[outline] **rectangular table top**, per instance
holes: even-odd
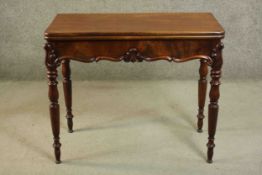
[[[62,40],[107,39],[143,39],[148,38],[157,39],[184,38],[224,38],[224,30],[211,13],[132,13],[122,14],[118,13],[110,14],[58,14],[54,19],[45,32],[45,38],[49,40]]]

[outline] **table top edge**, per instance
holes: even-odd
[[[194,39],[199,38],[199,39],[204,38],[224,38],[225,34],[225,30],[223,28],[217,20],[212,13],[208,12],[169,12],[159,12],[155,13],[58,13],[52,22],[44,32],[44,38],[47,40],[72,40],[76,39],[78,40],[95,39],[99,39],[103,38],[108,39],[143,39],[147,38],[158,39],[176,39],[185,38],[190,39],[190,38]],[[100,32],[94,31],[79,31],[65,32],[53,30],[50,30],[50,26],[54,23],[55,19],[59,16],[70,15],[68,16],[75,15],[85,15],[89,16],[90,15],[96,16],[113,15],[175,15],[173,14],[181,15],[185,14],[190,15],[197,15],[201,14],[209,16],[216,24],[216,29],[214,30],[190,31],[191,30],[185,31],[187,30],[179,31],[172,31],[168,30],[168,31],[163,30],[159,31],[155,30],[145,31],[122,31],[118,32],[112,31],[104,31]]]

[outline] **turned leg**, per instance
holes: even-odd
[[[207,151],[207,161],[208,163],[212,163],[213,154],[213,150],[215,146],[214,139],[217,124],[218,110],[219,108],[218,101],[220,94],[219,89],[221,73],[222,63],[223,65],[222,55],[221,51],[223,47],[223,43],[219,43],[216,47],[217,48],[213,49],[212,56],[213,62],[211,66],[211,77],[212,79],[210,83],[211,84],[210,95],[209,93],[210,101],[208,115],[208,134],[209,134],[207,146],[208,150]]]
[[[59,140],[60,128],[60,122],[59,105],[58,101],[59,95],[57,87],[58,82],[57,81],[57,69],[58,65],[57,58],[51,44],[47,43],[45,46],[46,52],[46,60],[45,60],[47,71],[48,84],[49,88],[48,94],[50,102],[50,107],[49,105],[51,123],[53,136],[54,142],[53,144],[56,161],[56,163],[61,163],[60,156],[61,155],[60,150],[61,144]]]
[[[72,86],[70,77],[71,73],[70,66],[70,61],[68,60],[63,60],[62,65],[63,83],[64,94],[65,102],[67,113],[66,115],[68,127],[68,132],[72,133],[73,131],[73,116],[71,107],[72,105]]]
[[[197,118],[198,118],[197,126],[197,130],[198,132],[202,132],[203,123],[204,115],[204,110],[206,95],[207,84],[207,80],[206,77],[208,72],[208,68],[207,61],[205,60],[200,60],[200,65],[199,72],[200,78],[198,82],[198,108],[199,106]]]

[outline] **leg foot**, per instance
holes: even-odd
[[[210,164],[214,162],[211,160],[207,160],[207,164],[208,163]]]
[[[61,154],[61,153],[60,149],[61,145],[59,141],[59,139],[54,139],[54,144],[53,144],[55,156],[56,162],[55,160],[56,164],[62,163],[61,162],[61,158],[60,160]]]
[[[202,133],[203,132],[202,128],[198,128],[197,131],[198,133]]]
[[[207,154],[207,161],[208,163],[212,163],[213,162],[212,157],[213,159],[213,151],[215,146],[214,141],[214,139],[209,139],[208,143],[207,144],[207,149],[208,147]]]
[[[204,115],[200,114],[198,114],[197,117],[198,118],[197,125],[197,132],[202,133],[203,132],[202,127],[203,129],[203,119],[206,117]]]
[[[73,133],[73,115],[68,115],[66,116],[67,120],[68,130],[69,133]]]
[[[55,162],[56,164],[60,164],[61,162],[61,160],[58,161],[57,159]]]

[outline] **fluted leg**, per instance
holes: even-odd
[[[59,64],[57,61],[57,56],[56,58],[55,52],[51,44],[47,43],[45,46],[46,52],[46,60],[45,60],[47,71],[48,84],[49,88],[48,94],[50,102],[50,107],[49,105],[51,123],[53,136],[54,142],[53,144],[56,161],[56,163],[60,163],[61,162],[60,157],[61,153],[60,150],[61,144],[59,140],[60,128],[60,122],[59,105],[58,101],[59,95],[57,87],[58,82],[57,81],[57,66],[58,68]]]
[[[207,84],[207,80],[206,77],[208,72],[208,68],[207,61],[205,60],[200,60],[200,65],[199,72],[200,78],[198,82],[198,106],[199,106],[197,118],[198,118],[197,126],[197,130],[198,132],[202,132],[203,123],[204,115],[204,110],[206,95]]]
[[[208,134],[209,134],[207,146],[208,149],[207,154],[207,161],[208,163],[212,163],[213,154],[213,150],[215,146],[214,139],[217,124],[218,110],[219,108],[218,101],[220,94],[219,89],[221,73],[222,64],[223,64],[222,56],[222,52],[223,44],[219,43],[213,51],[212,56],[213,62],[211,72],[211,77],[212,79],[210,83],[211,84],[210,95],[209,93],[210,101],[208,115]]]
[[[71,74],[70,65],[70,61],[68,60],[63,60],[62,65],[63,83],[64,94],[65,102],[67,113],[66,115],[68,127],[68,132],[72,133],[73,131],[73,116],[71,107],[72,105],[72,88],[70,76]]]

